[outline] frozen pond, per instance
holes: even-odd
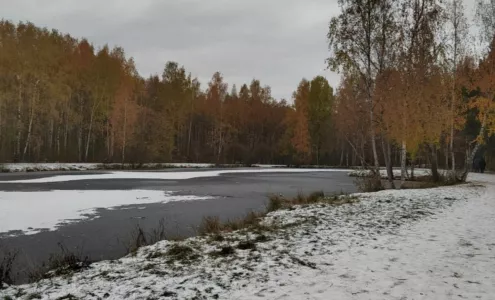
[[[269,194],[280,194],[288,196],[322,190],[326,193],[355,192],[353,178],[349,177],[346,170],[300,169],[237,169],[233,170],[214,170],[146,172],[59,172],[0,174],[0,242],[12,248],[21,249],[21,260],[38,263],[46,259],[50,253],[58,251],[58,243],[62,243],[70,249],[77,249],[89,255],[94,260],[117,258],[125,254],[125,244],[129,241],[131,232],[138,224],[146,229],[156,227],[160,220],[164,220],[167,232],[174,235],[190,236],[195,234],[195,228],[204,216],[218,216],[223,219],[240,217],[253,210],[264,210]]]

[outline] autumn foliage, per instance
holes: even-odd
[[[109,162],[183,162],[356,165],[376,169],[385,164],[391,176],[392,166],[402,165],[403,177],[407,175],[406,165],[430,165],[434,171],[443,165],[446,169],[467,169],[473,156],[490,152],[495,126],[495,35],[487,32],[495,23],[490,2],[478,0],[478,18],[483,25],[482,41],[491,40],[486,48],[475,56],[464,42],[467,30],[461,0],[449,0],[447,5],[437,0],[392,1],[388,0],[340,0],[340,14],[331,20],[328,34],[330,51],[328,66],[342,74],[340,85],[334,90],[324,77],[318,76],[310,80],[303,79],[295,89],[291,99],[273,99],[270,87],[255,79],[238,87],[228,85],[221,72],[215,72],[207,83],[201,83],[176,62],[166,62],[162,73],[143,78],[138,72],[134,60],[126,55],[123,48],[95,47],[89,41],[27,23],[0,22],[0,162],[82,161]]]
[[[7,21],[0,21],[0,162],[28,161],[37,162],[43,161],[148,162],[167,162],[176,161],[226,163],[277,163],[282,164],[315,163],[325,154],[322,163],[335,164],[334,145],[327,142],[322,130],[330,128],[330,98],[332,93],[325,78],[318,78],[319,84],[327,88],[316,96],[314,107],[309,111],[309,82],[290,99],[292,105],[285,101],[277,101],[272,97],[270,88],[255,80],[248,84],[230,88],[220,72],[216,72],[208,83],[201,84],[176,62],[167,62],[161,74],[143,78],[138,73],[133,59],[128,57],[122,48],[95,47],[84,39],[78,40],[56,31],[38,27],[30,23],[13,24]],[[316,127],[309,119],[319,109],[325,110]]]
[[[478,0],[478,12],[476,16],[480,21],[480,42],[489,41],[488,51],[481,51],[481,59],[475,60],[467,42],[468,28],[462,0],[419,0],[409,1],[371,0],[367,1],[343,0],[339,2],[341,13],[331,20],[328,35],[331,54],[328,63],[331,69],[342,72],[343,79],[337,93],[336,122],[340,136],[347,141],[363,166],[375,168],[385,162],[391,183],[393,178],[391,167],[400,160],[403,181],[407,175],[407,165],[420,164],[429,165],[432,169],[433,179],[439,180],[439,157],[444,159],[444,168],[456,171],[463,169],[459,177],[464,181],[474,156],[482,156],[490,150],[483,145],[492,142],[489,138],[493,135],[495,112],[495,19],[493,1]],[[379,151],[383,156],[383,160],[376,156]]]

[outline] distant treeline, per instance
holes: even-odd
[[[494,164],[495,100],[495,8],[494,2],[478,0],[479,39],[485,47],[474,55],[467,42],[470,29],[460,0],[441,1],[435,0],[366,1],[340,0],[340,13],[330,21],[328,36],[330,49],[328,67],[343,74],[340,85],[334,90],[322,76],[301,80],[289,101],[272,98],[270,87],[254,79],[248,84],[229,87],[219,71],[213,74],[211,80],[203,86],[176,62],[167,62],[161,75],[143,78],[138,74],[133,59],[126,56],[123,49],[104,46],[97,49],[85,39],[79,39],[27,23],[0,22],[0,162],[139,162],[180,162],[354,165],[372,166],[418,164],[457,169],[461,168],[476,155],[485,155],[489,165]]]

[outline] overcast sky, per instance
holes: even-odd
[[[325,60],[328,56],[326,35],[330,18],[339,13],[337,0],[111,0],[0,0],[0,18],[15,21],[30,21],[39,26],[53,28],[76,37],[85,37],[97,47],[105,44],[122,46],[127,54],[134,57],[140,74],[146,76],[156,73],[161,74],[166,61],[177,61],[201,81],[203,89],[214,72],[221,71],[229,85],[248,83],[254,78],[272,87],[272,94],[276,99],[285,98],[289,100],[299,81],[304,77],[309,79],[317,75],[324,75],[334,87],[339,83],[339,75],[326,70]],[[475,0],[465,0],[465,5],[472,9]]]

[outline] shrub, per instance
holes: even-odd
[[[357,177],[354,181],[359,191],[364,192],[375,192],[383,190],[384,188],[382,184],[381,178],[378,176],[371,176],[369,177]]]
[[[217,234],[223,229],[223,226],[218,216],[208,216],[203,218],[201,224],[199,225],[198,232],[200,235]]]
[[[284,200],[281,196],[273,195],[269,197],[269,201],[267,207],[267,212],[271,212],[279,210],[283,208],[284,206],[285,198]]]

